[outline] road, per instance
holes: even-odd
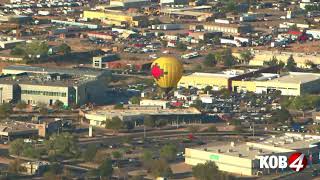
[[[116,136],[108,136],[88,138],[81,138],[79,139],[79,143],[81,146],[85,146],[89,144],[108,144],[119,143],[123,137],[140,138],[144,136],[144,132],[135,132],[137,133],[124,134]],[[187,131],[175,130],[159,130],[155,131],[149,132],[146,133],[146,137],[159,138],[165,138],[181,136],[187,137],[187,136],[191,133]],[[230,136],[235,135],[246,136],[250,136],[253,134],[250,132],[243,133],[227,132],[215,132],[213,133],[196,133],[195,136]],[[263,136],[267,132],[261,131],[256,131],[254,136]]]

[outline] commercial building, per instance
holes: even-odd
[[[275,173],[280,170],[272,169],[260,168],[260,163],[259,156],[281,155],[288,156],[295,152],[300,152],[305,154],[311,160],[318,161],[318,153],[320,141],[320,136],[296,134],[291,134],[287,133],[282,136],[274,136],[254,142],[239,143],[232,142],[222,145],[206,145],[205,147],[193,148],[185,148],[185,163],[191,165],[195,165],[204,163],[208,161],[214,161],[219,170],[231,173],[248,176],[252,176],[270,174]],[[282,170],[286,172],[286,169]]]
[[[0,136],[2,139],[4,138],[10,141],[10,140],[15,138],[30,137],[36,136],[38,134],[38,130],[35,124],[23,122],[14,121],[10,121],[10,122],[1,123],[0,126]]]
[[[16,102],[21,100],[33,105],[33,104],[44,103],[48,105],[53,105],[58,100],[64,103],[65,106],[76,104],[82,105],[89,102],[98,102],[102,98],[106,88],[106,84],[100,82],[103,82],[106,76],[110,75],[109,71],[104,71],[81,69],[62,69],[48,68],[25,66],[10,66],[3,69],[3,73],[7,75],[0,76],[0,87],[2,87],[0,94],[1,102]]]
[[[208,31],[217,32],[221,32],[223,33],[236,35],[243,34],[251,32],[251,26],[247,24],[234,24],[216,23],[208,23],[203,25],[204,30]]]
[[[140,106],[158,106],[162,108],[163,109],[169,108],[168,107],[170,103],[168,102],[170,101],[160,100],[156,100],[144,99],[140,101]]]
[[[76,26],[81,28],[94,29],[98,29],[100,26],[99,25],[86,23],[80,22],[71,21],[57,20],[51,20],[51,23],[58,24],[66,25],[71,26]]]
[[[299,96],[303,94],[312,93],[320,93],[320,74],[312,73],[289,72],[289,73],[283,75],[268,73],[263,73],[254,77],[245,78],[241,80],[236,80],[232,81],[232,88],[234,92],[248,91],[258,93],[260,94],[264,92],[267,93],[274,91],[281,91],[281,95],[294,96]]]
[[[200,73],[198,72],[183,76],[180,81],[179,80],[178,86],[187,88],[191,87],[195,87],[199,89],[202,89],[208,86],[211,86],[213,90],[218,90],[228,88],[230,83],[229,79],[236,76],[238,72],[234,71],[234,72],[229,71],[231,72],[213,73]]]
[[[178,83],[178,87],[183,87],[187,88],[194,87],[200,89],[202,89],[208,86],[211,86],[214,91],[220,90],[223,89],[227,89],[232,90],[232,81],[239,80],[250,77],[257,75],[255,74],[264,73],[269,73],[276,72],[278,68],[274,67],[267,67],[269,68],[256,69],[240,70],[234,69],[223,71],[219,73],[199,73],[197,72],[192,74],[186,75],[184,75]]]
[[[151,1],[149,0],[110,0],[110,6],[113,7],[131,8],[138,8],[143,6],[147,6],[150,5]]]
[[[27,162],[23,163],[20,165],[22,168],[22,172],[21,172],[22,174],[31,175],[40,175],[46,171],[49,167],[50,163],[49,162],[41,161],[36,161],[34,162]]]
[[[166,5],[181,5],[185,4],[185,5],[189,3],[189,1],[185,0],[160,0],[160,5],[163,5],[161,6]]]
[[[12,23],[21,24],[30,23],[32,21],[32,17],[30,16],[13,15],[8,15],[10,16],[0,16],[0,22],[5,23]]]
[[[87,35],[89,38],[98,39],[106,40],[110,40],[111,41],[115,39],[115,36],[109,33],[97,32],[88,32]]]
[[[206,6],[196,6],[198,7],[182,8],[162,8],[161,11],[162,14],[167,15],[174,18],[178,18],[178,17],[182,18],[186,18],[195,19],[199,21],[205,21],[207,18],[212,17],[213,14],[211,13],[198,11],[202,9],[202,7],[206,8]],[[174,0],[166,0],[162,2],[166,2],[163,4],[172,3],[170,4],[175,4],[176,1]],[[185,2],[188,3],[188,1]]]
[[[0,41],[0,48],[4,49],[8,49],[13,48],[18,45],[20,44],[24,44],[27,42],[24,40],[19,40],[13,39],[15,40],[10,40]]]
[[[115,54],[106,54],[103,56],[93,57],[93,61],[92,66],[94,68],[101,68],[99,69],[109,68],[108,65],[109,62],[115,61],[121,59]]]
[[[177,123],[178,120],[180,123],[184,123],[197,121],[201,118],[201,114],[198,110],[194,108],[182,109],[163,109],[158,106],[153,106],[130,106],[123,109],[111,109],[107,107],[103,108],[93,111],[87,112],[83,112],[82,115],[84,118],[90,121],[90,125],[95,126],[105,126],[105,122],[117,116],[118,117],[125,122],[130,122],[136,125],[141,125],[146,115],[149,115],[156,119],[160,121],[162,120],[166,120],[172,123]]]
[[[104,11],[84,11],[83,14],[83,18],[88,19],[98,19],[103,21],[104,23],[112,25],[123,26],[143,27],[147,25],[148,23],[148,19],[145,15],[133,14],[125,13],[120,11],[110,10],[106,10]]]

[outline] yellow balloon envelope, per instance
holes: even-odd
[[[161,57],[157,59],[151,64],[151,73],[154,79],[159,86],[167,91],[168,91],[174,87],[176,87],[177,84],[181,78],[183,73],[183,67],[180,61],[173,57]]]

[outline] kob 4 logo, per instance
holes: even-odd
[[[286,157],[288,156],[274,156],[276,155],[268,156],[260,156],[260,168],[269,168],[274,169],[278,168],[283,169],[288,167],[288,166],[293,170],[297,172],[301,171],[306,168],[306,167],[308,163],[307,159],[304,154],[297,152],[292,154],[291,154],[289,158]]]

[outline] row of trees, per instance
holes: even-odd
[[[172,170],[170,167],[169,162],[175,161],[177,152],[177,147],[171,144],[163,146],[160,150],[160,159],[154,159],[153,153],[154,155],[155,153],[150,150],[144,150],[144,151],[141,158],[143,165],[154,177],[169,177],[173,175]]]
[[[44,41],[32,41],[31,43],[21,44],[12,49],[11,52],[12,55],[24,57],[26,63],[32,63],[37,62],[42,59],[40,58],[47,56],[49,52],[49,45]],[[57,47],[58,54],[59,53],[60,53],[64,55],[69,54],[71,51],[71,47],[68,45],[64,43]]]
[[[210,53],[204,58],[203,65],[209,67],[213,67],[217,65],[219,61],[220,62],[223,63],[224,66],[230,67],[236,64],[238,60],[239,64],[240,63],[248,64],[249,62],[253,57],[252,53],[248,50],[241,52],[240,55],[239,59],[236,59],[232,54],[232,53],[231,49],[226,49],[226,50],[218,52],[214,53],[216,54]]]
[[[21,139],[17,139],[11,142],[10,145],[9,152],[11,155],[24,156],[32,158],[40,158],[41,155],[48,155],[51,160],[55,160],[58,158],[68,158],[79,157],[80,153],[80,152],[77,145],[77,140],[74,136],[69,133],[62,133],[60,134],[56,134],[52,135],[49,139],[44,142],[44,147],[36,147],[34,146],[30,143],[25,142]]]
[[[306,110],[310,110],[316,108],[320,106],[320,97],[315,95],[301,95],[303,96],[289,97],[291,98],[287,97],[282,99],[282,106],[286,107],[287,108],[304,111]]]
[[[210,53],[206,56],[204,61],[203,62],[204,65],[208,67],[212,67],[216,65],[219,61],[220,62],[224,64],[224,66],[230,67],[236,64],[236,62],[235,58],[232,54],[232,53],[231,49],[226,49],[226,50],[218,52],[217,52],[214,54]]]
[[[204,164],[199,164],[193,167],[192,169],[192,173],[195,178],[199,180],[231,180],[236,179],[235,177],[220,171],[219,170],[215,163],[211,161],[208,161]]]
[[[278,60],[274,55],[270,61],[266,61],[265,60],[264,65],[275,66],[281,66],[279,67],[284,68],[289,71],[296,71],[297,69],[297,64],[294,59],[292,55],[288,58],[288,59],[286,63],[286,65],[283,61],[279,60]]]

